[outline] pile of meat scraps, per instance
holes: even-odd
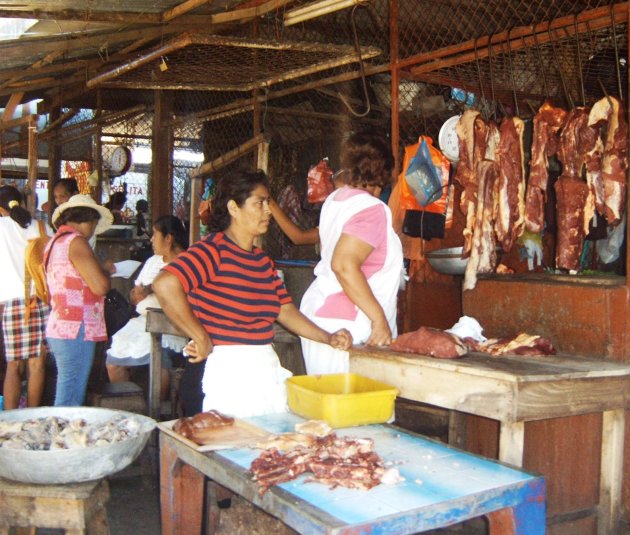
[[[483,342],[478,342],[471,339],[466,339],[466,343],[470,346],[471,350],[483,352],[496,356],[511,354],[514,355],[525,355],[532,356],[551,355],[557,353],[550,341],[541,336],[524,333],[520,333],[513,338],[489,339]]]
[[[323,436],[310,435],[299,433],[287,433],[273,436],[259,446],[265,449],[252,463],[250,468],[259,487],[259,494],[263,495],[271,486],[292,480],[304,473],[312,473],[307,482],[320,482],[333,489],[339,486],[355,489],[368,490],[381,483],[392,484],[403,480],[395,468],[386,468],[384,462],[373,449],[372,439],[349,437],[339,437],[333,431]]]

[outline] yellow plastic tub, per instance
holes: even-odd
[[[331,427],[336,428],[387,422],[393,414],[395,399],[398,393],[397,389],[387,384],[356,374],[348,373],[346,374],[311,375],[295,376],[287,379],[288,404],[291,411],[305,418],[326,421]]]

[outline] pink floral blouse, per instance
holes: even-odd
[[[46,256],[54,241],[48,262],[47,273],[47,282],[51,299],[51,311],[46,330],[46,336],[59,339],[76,339],[82,323],[86,324],[84,339],[88,341],[102,341],[107,339],[104,315],[104,298],[93,293],[72,263],[69,258],[69,251],[70,243],[80,234],[70,226],[64,225],[57,230],[57,234],[69,233],[55,240],[51,239],[46,248]]]

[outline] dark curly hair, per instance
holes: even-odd
[[[379,186],[383,188],[391,182],[391,174],[394,162],[390,144],[386,137],[377,132],[369,130],[365,130],[353,134],[343,143],[340,158],[341,166],[346,172],[345,182],[353,186]]]
[[[218,182],[215,196],[212,201],[212,215],[208,226],[211,231],[218,232],[226,230],[229,226],[231,222],[231,217],[228,210],[227,205],[230,200],[234,200],[239,207],[243,206],[245,202],[251,195],[254,189],[261,185],[269,189],[269,180],[267,176],[264,172],[259,170],[254,172],[240,171],[225,176]]]
[[[23,228],[28,228],[32,219],[30,212],[22,206],[23,198],[22,194],[13,186],[6,185],[1,187],[0,188],[0,206],[9,212],[10,217]],[[14,206],[10,207],[9,205],[11,201],[15,201]]]

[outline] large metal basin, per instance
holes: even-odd
[[[11,421],[18,421],[55,416],[68,419],[84,418],[89,424],[105,422],[119,415],[134,419],[140,424],[140,431],[138,435],[116,443],[73,449],[38,451],[0,448],[0,477],[25,483],[46,484],[62,484],[96,480],[120,471],[134,461],[144,447],[157,422],[146,416],[124,411],[89,407],[39,407],[41,408],[22,409],[0,412],[0,420]]]

